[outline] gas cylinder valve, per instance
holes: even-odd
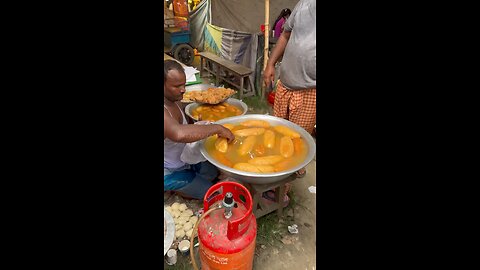
[[[223,200],[222,205],[225,209],[224,215],[226,219],[229,219],[232,215],[232,209],[234,205],[233,195],[231,192],[227,192]]]

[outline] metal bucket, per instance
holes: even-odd
[[[235,106],[242,109],[242,114],[240,115],[245,115],[248,109],[248,107],[245,103],[240,100],[233,98],[228,98],[225,102]],[[195,103],[196,102],[188,104],[185,108],[185,113],[195,122],[197,122],[197,120],[192,117],[191,112],[196,108],[203,104]]]

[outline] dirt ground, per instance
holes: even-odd
[[[295,195],[296,204],[293,211],[289,211],[285,214],[286,218],[293,213],[293,223],[298,225],[298,234],[293,234],[285,233],[280,243],[276,240],[277,246],[266,246],[265,249],[260,248],[259,255],[254,258],[254,269],[273,269],[309,269],[307,270],[316,269],[316,195],[309,192],[307,187],[316,186],[316,162],[314,159],[307,167],[307,175],[303,178],[298,179],[292,183],[292,190]]]

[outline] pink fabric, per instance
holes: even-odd
[[[277,23],[275,26],[274,31],[274,36],[275,38],[279,38],[281,34],[283,31],[283,29],[282,29],[284,22],[285,24],[285,19],[282,17]]]

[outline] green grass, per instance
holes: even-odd
[[[273,114],[273,108],[269,105],[267,101],[257,96],[253,96],[249,97],[245,97],[241,100],[249,107],[249,112],[247,113],[255,113],[264,114],[268,112],[268,113]],[[238,94],[239,93],[235,94],[238,95]]]
[[[295,192],[291,191],[287,194],[290,198],[290,202],[288,206],[283,209],[283,216],[282,221],[280,221],[276,211],[264,216],[257,220],[257,235],[256,244],[258,248],[260,245],[273,246],[277,246],[278,242],[282,243],[281,240],[283,236],[289,233],[287,227],[293,223],[295,219],[295,212],[293,217],[287,217],[287,213],[291,208],[294,212],[294,208],[296,205],[296,198],[294,193]]]

